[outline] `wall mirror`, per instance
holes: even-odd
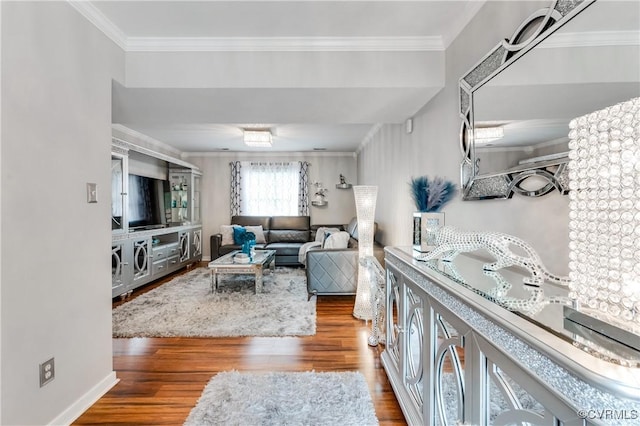
[[[550,7],[537,11],[516,30],[511,38],[500,43],[460,79],[460,113],[463,120],[460,141],[464,158],[461,167],[461,182],[464,200],[510,198],[515,194],[527,196],[541,196],[553,191],[568,192],[567,165],[569,120],[640,95],[640,5],[634,1],[595,0],[580,2],[559,0],[551,2]]]

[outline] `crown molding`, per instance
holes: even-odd
[[[635,46],[640,45],[640,31],[631,31],[608,31],[592,32],[570,33],[558,33],[546,39],[535,48],[555,48],[578,47],[613,46]]]
[[[352,152],[324,151],[323,152],[311,151],[274,151],[270,152],[260,151],[221,151],[213,152],[209,151],[201,152],[183,152],[183,158],[202,157],[215,157],[241,159],[248,158],[259,158],[263,157],[268,158],[276,158],[299,159],[325,157],[347,157],[356,158],[356,154]]]
[[[443,38],[439,37],[170,37],[129,37],[126,41],[126,51],[131,52],[198,52],[205,51],[209,52],[246,51],[440,51],[444,50]]]
[[[68,3],[90,22],[121,48],[126,51],[127,43],[127,36],[97,8],[89,1],[77,0],[67,0]]]
[[[134,130],[121,124],[112,124],[112,136],[119,139],[138,145],[145,145],[154,150],[163,151],[174,157],[179,158],[183,156],[182,152],[174,147],[156,139]]]
[[[96,7],[90,1],[74,0],[66,0],[70,5],[126,52],[180,52],[275,51],[443,51],[445,48],[442,37],[306,37],[128,37]]]

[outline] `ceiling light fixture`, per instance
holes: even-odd
[[[271,131],[267,129],[268,130],[256,130],[252,129],[250,130],[244,129],[244,143],[249,146],[254,147],[272,147],[273,144]]]
[[[474,131],[475,136],[474,138],[475,142],[485,143],[499,139],[504,138],[504,131],[503,127],[485,127],[483,128],[475,128]]]

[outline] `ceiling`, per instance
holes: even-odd
[[[313,1],[247,1],[108,1],[72,2],[74,6],[126,52],[126,80],[113,83],[113,121],[185,152],[252,151],[264,149],[246,147],[242,142],[242,127],[259,124],[272,129],[275,145],[269,151],[320,151],[354,152],[381,123],[401,123],[412,116],[444,87],[444,50],[481,7],[484,1]]]

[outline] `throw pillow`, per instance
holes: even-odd
[[[255,234],[256,238],[256,244],[264,244],[266,243],[266,239],[264,233],[264,231],[262,225],[259,225],[255,226],[245,226],[246,231],[248,232],[252,232]]]
[[[233,236],[234,244],[238,245],[242,245],[244,242],[244,238],[247,231],[244,227],[243,227],[238,226],[233,228]]]
[[[233,231],[236,226],[237,228],[237,225],[221,225],[220,228],[220,233],[222,236],[221,246],[229,245],[233,245],[234,243],[234,236]]]
[[[315,241],[320,242],[324,242],[325,239],[327,235],[334,232],[338,232],[341,231],[337,228],[323,227],[319,227],[316,232],[316,234]]]
[[[335,232],[328,235],[324,242],[323,247],[325,249],[346,249],[348,245],[350,237],[349,233],[342,231],[338,231],[340,232]]]
[[[322,248],[324,248],[327,240],[334,232],[329,230],[325,230],[323,239],[322,240]],[[340,231],[335,231],[338,232]]]

